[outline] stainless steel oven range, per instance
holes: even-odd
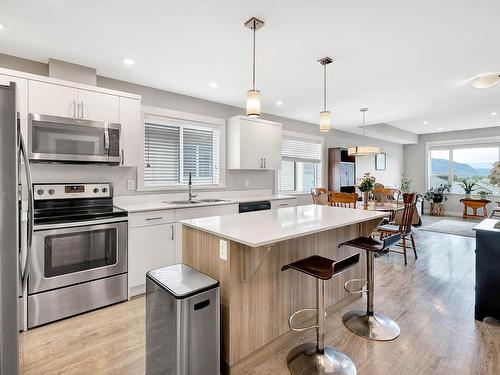
[[[27,325],[30,328],[77,314],[122,301],[128,299],[127,282],[127,239],[128,235],[127,212],[113,206],[113,191],[111,183],[97,183],[93,184],[34,184],[34,229],[28,278]]]

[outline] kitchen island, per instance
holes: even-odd
[[[315,279],[298,272],[280,272],[281,266],[311,255],[321,255],[332,259],[339,260],[355,252],[355,249],[345,248],[338,249],[339,244],[362,235],[369,235],[389,213],[314,205],[308,205],[243,214],[208,217],[183,221],[183,262],[220,281],[221,293],[221,350],[225,373],[236,374],[278,350],[297,335],[288,327],[288,317],[294,312],[302,308],[315,306]],[[343,286],[348,279],[365,277],[365,257],[362,251],[361,263],[325,284],[325,306],[329,315],[360,295],[348,295]]]

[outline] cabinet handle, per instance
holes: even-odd
[[[263,158],[260,158],[260,168],[263,168]]]
[[[281,203],[280,206],[288,206],[288,203]]]
[[[124,151],[122,148],[121,153],[121,164],[124,165]]]
[[[81,101],[81,118],[84,118],[84,103],[85,102]]]
[[[73,102],[73,117],[77,117],[77,104],[75,99]]]
[[[171,225],[171,239],[173,242],[174,238],[174,225]]]
[[[148,221],[157,220],[163,219],[163,217],[152,217],[151,218],[147,218],[144,220]]]
[[[264,158],[264,168],[267,168],[267,160],[268,159]]]

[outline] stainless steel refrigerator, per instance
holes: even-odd
[[[33,203],[31,176],[29,169],[29,163],[20,130],[18,116],[16,110],[16,85],[12,82],[10,86],[0,86],[0,375],[18,374],[18,331],[23,328],[18,324],[23,321],[22,312],[22,295],[26,285],[32,235]],[[27,204],[27,226],[21,223],[22,209]],[[24,241],[26,237],[26,246],[21,246]]]

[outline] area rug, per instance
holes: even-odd
[[[479,223],[477,222],[469,221],[471,222],[455,220],[444,219],[437,222],[419,228],[419,230],[424,231],[436,232],[471,237],[475,237],[475,233],[472,229]]]

